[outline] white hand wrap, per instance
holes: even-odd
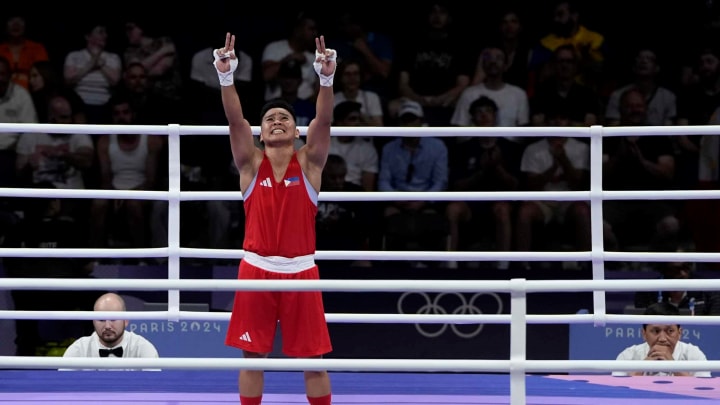
[[[238,58],[230,56],[235,56],[234,49],[227,54],[219,55],[220,49],[213,50],[213,55],[214,59],[213,64],[215,67],[218,74],[219,80],[221,86],[232,86],[234,82],[234,73],[237,68],[238,64]],[[230,69],[226,72],[221,72],[218,68],[216,63],[220,60],[226,59],[230,57]]]
[[[332,87],[334,78],[335,70],[329,75],[325,75],[321,73],[322,68],[323,64],[321,62],[326,60],[329,61],[336,61],[337,57],[337,52],[332,49],[326,49],[328,52],[328,54],[322,54],[316,50],[315,56],[316,56],[315,62],[313,64],[314,69],[318,75],[320,80],[320,85],[326,87]]]

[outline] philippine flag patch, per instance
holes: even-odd
[[[284,179],[284,183],[286,187],[288,187],[298,185],[300,184],[299,177],[290,177],[292,178],[288,178]]]

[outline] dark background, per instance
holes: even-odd
[[[110,30],[109,49],[118,48],[123,40],[123,24],[128,17],[147,23],[149,34],[169,34],[175,39],[185,69],[189,70],[189,61],[195,51],[207,46],[218,47],[223,45],[225,31],[237,34],[236,48],[243,49],[253,57],[257,68],[262,49],[267,42],[284,37],[288,24],[303,11],[318,17],[320,34],[331,35],[340,10],[351,2],[343,1],[292,2],[288,5],[275,2],[219,1],[189,2],[171,2],[128,0],[117,2],[103,2],[80,0],[36,3],[24,2],[0,5],[0,18],[3,22],[11,14],[19,12],[27,19],[27,36],[45,43],[52,59],[61,66],[65,55],[70,51],[84,47],[83,30],[90,24],[105,22]],[[662,2],[643,0],[622,1],[618,0],[601,1],[589,0],[578,2],[582,10],[581,18],[586,26],[605,35],[611,72],[624,68],[616,62],[628,60],[624,57],[642,43],[660,47],[661,64],[668,76],[683,62],[695,43],[699,41],[703,26],[718,15],[714,0],[667,0]],[[495,1],[446,1],[453,11],[455,28],[463,34],[470,52],[475,52],[494,28],[499,10],[518,4],[529,38],[538,38],[546,32],[552,17],[551,0],[519,1]],[[424,1],[394,3],[371,0],[358,3],[370,29],[384,33],[396,40],[413,31],[418,14],[424,12]]]

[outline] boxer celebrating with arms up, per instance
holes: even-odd
[[[268,100],[261,110],[260,139],[265,149],[255,147],[251,125],[244,116],[239,96],[233,84],[233,72],[238,63],[234,50],[235,36],[227,33],[224,47],[214,51],[214,63],[220,80],[222,101],[229,126],[231,148],[234,162],[239,172],[239,184],[244,200],[245,221],[244,256],[239,265],[238,279],[319,279],[319,270],[313,259],[316,249],[315,221],[322,172],[328,156],[334,103],[333,80],[336,68],[336,51],[326,48],[323,35],[317,38],[314,68],[319,77],[320,87],[316,101],[316,117],[308,124],[305,145],[295,151],[294,140],[300,136],[293,107],[283,100]],[[237,291],[225,343],[243,350],[244,358],[265,358],[271,353],[278,322],[281,328],[283,353],[291,357],[318,358],[332,350],[324,309],[321,291]],[[264,370],[241,370],[239,377],[240,405],[261,405],[264,384]],[[331,405],[331,387],[327,371],[304,371],[305,386],[309,405]]]

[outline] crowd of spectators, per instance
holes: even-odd
[[[202,6],[154,19],[144,3],[129,0],[103,12],[81,13],[65,4],[48,4],[44,14],[13,6],[0,9],[0,121],[10,123],[227,125],[211,53],[228,30],[236,34],[239,65],[234,78],[251,123],[266,99],[281,97],[294,105],[298,126],[305,126],[313,116],[317,79],[312,67],[314,38],[321,33],[339,56],[335,87],[334,126],[439,127],[509,127],[714,125],[720,123],[720,7],[713,0],[682,2],[664,8],[645,2],[554,1],[485,3],[471,8],[452,1],[422,1],[399,17],[365,3],[351,1],[284,14],[261,4],[251,11],[234,4],[220,15]],[[418,137],[334,137],[321,191],[556,191],[589,189],[590,161],[588,139],[560,137]],[[495,250],[499,251],[586,250],[590,248],[590,210],[587,201],[424,201],[350,202],[320,201],[317,220],[318,250]],[[0,187],[147,190],[167,190],[167,139],[153,135],[1,133],[0,138]],[[167,247],[167,205],[166,201],[0,198],[0,247]],[[610,190],[718,189],[720,146],[717,136],[690,134],[606,138],[603,145],[603,188]],[[720,204],[713,200],[635,200],[604,203],[604,240],[606,250],[675,251],[681,246],[704,252],[720,252]],[[243,213],[240,201],[189,201],[181,203],[181,246],[239,250],[243,243]],[[181,137],[182,190],[238,191],[238,180],[226,136],[196,135]],[[43,277],[50,265],[40,259],[4,260],[6,275]],[[441,265],[503,271],[515,266],[520,270],[542,271],[542,263],[501,263],[449,262]],[[54,277],[89,277],[96,262],[65,258]],[[359,260],[345,265],[376,266],[372,261]],[[420,268],[432,263],[407,262]]]
[[[216,75],[211,65],[211,49],[227,30],[238,35],[239,66],[234,77],[249,117],[256,116],[262,102],[279,96],[294,104],[300,127],[314,114],[313,99],[318,86],[312,68],[314,37],[324,33],[330,47],[338,49],[335,126],[428,126],[441,127],[707,125],[717,123],[720,103],[720,55],[714,34],[718,15],[714,1],[686,5],[676,15],[696,15],[698,23],[683,35],[688,45],[676,50],[666,43],[662,23],[669,17],[636,3],[632,10],[636,33],[630,41],[608,18],[629,19],[610,3],[565,1],[488,5],[477,24],[456,1],[424,1],[404,17],[400,28],[376,16],[373,8],[354,2],[279,16],[240,13],[189,26],[187,12],[174,21],[152,19],[131,0],[123,13],[51,19],[13,8],[4,9],[4,33],[0,45],[0,119],[4,122],[48,123],[225,125]],[[378,191],[527,191],[588,190],[590,170],[588,139],[556,137],[335,137],[328,179],[345,172],[344,182],[327,180],[323,190]],[[380,203],[320,202],[318,249],[457,250],[588,250],[590,245],[590,211],[587,202],[529,201],[390,202]],[[160,135],[6,134],[0,135],[0,186],[164,190],[167,186],[167,144]],[[718,181],[718,144],[714,136],[687,135],[608,138],[603,146],[604,189],[612,190],[714,189]],[[697,251],[720,251],[715,201],[606,201],[604,234],[606,250],[667,250],[690,241]],[[135,200],[79,200],[64,200],[59,215],[74,223],[73,243],[94,247],[166,247],[167,203]],[[240,248],[243,235],[242,208],[237,200],[182,203],[181,244],[193,247]],[[237,177],[225,136],[183,136],[181,143],[182,185],[183,190],[237,190]],[[36,220],[20,199],[3,198],[0,213],[3,243],[27,244],[16,230]],[[503,270],[513,265],[528,270],[535,264],[499,262],[490,267]],[[449,262],[448,267],[479,265]]]

